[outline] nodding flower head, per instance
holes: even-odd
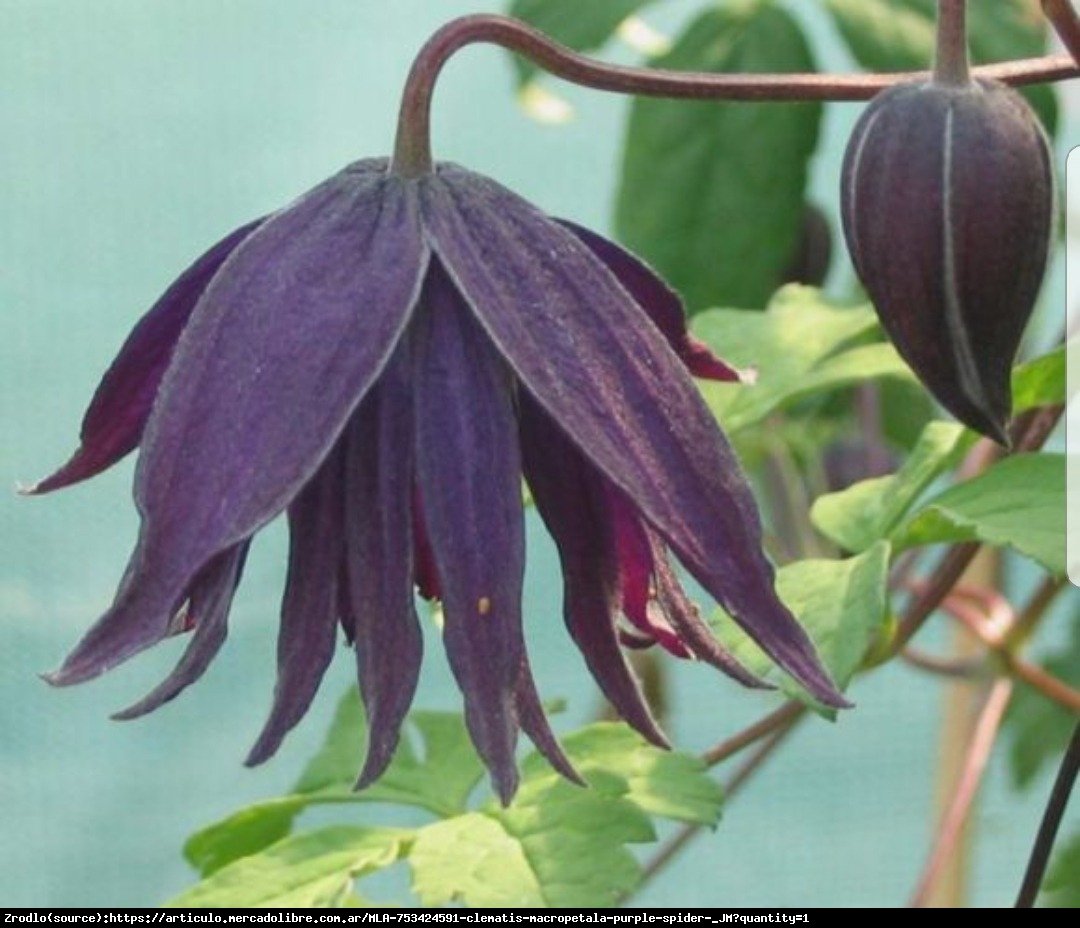
[[[340,626],[354,647],[371,732],[361,786],[377,778],[391,758],[419,676],[422,640],[414,592],[443,601],[442,641],[463,694],[468,729],[504,802],[516,789],[515,744],[520,727],[566,776],[576,777],[545,720],[524,647],[521,617],[525,553],[522,475],[559,547],[565,584],[565,622],[599,685],[627,720],[654,742],[663,743],[619,646],[658,643],[674,653],[705,659],[748,685],[759,683],[716,643],[679,585],[668,556],[673,555],[776,661],[824,703],[844,705],[803,631],[774,593],[772,569],[762,552],[758,512],[735,458],[694,386],[691,375],[732,378],[737,374],[687,334],[679,300],[643,264],[603,238],[548,217],[493,181],[448,164],[416,179],[396,176],[382,159],[354,163],[286,208],[225,238],[185,272],[135,328],[98,389],[83,424],[81,447],[67,466],[28,491],[42,493],[93,476],[139,446],[134,495],[142,521],[138,541],[114,602],[49,680],[60,686],[91,679],[172,634],[189,632],[191,641],[172,675],[121,718],[139,716],[169,700],[200,676],[224,641],[229,608],[253,534],[286,511],[291,541],[278,648],[278,677],[269,719],[248,761],[267,759],[307,710],[332,655]]]

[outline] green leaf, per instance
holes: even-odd
[[[969,442],[969,437],[962,426],[947,422],[931,422],[900,470],[894,475],[862,481],[842,491],[819,497],[812,506],[810,516],[815,527],[844,550],[856,553],[864,551],[881,539],[887,538],[933,481],[957,462]]]
[[[1055,852],[1040,896],[1041,905],[1047,907],[1075,909],[1080,908],[1080,833],[1076,833],[1062,846]]]
[[[777,573],[777,591],[813,640],[823,661],[841,690],[845,689],[864,660],[875,638],[883,628],[888,615],[887,587],[890,547],[887,543],[879,543],[859,556],[843,560],[804,560],[782,567]],[[772,662],[749,637],[723,612],[718,612],[713,624],[722,642],[753,671],[766,674],[776,671]],[[813,705],[812,700],[795,681],[783,674],[780,685],[789,694]],[[829,710],[821,713],[832,718],[833,712]]]
[[[387,829],[352,827],[329,827],[279,841],[261,852],[233,862],[167,903],[167,907],[271,907],[288,908],[311,907],[337,907],[351,898],[354,879],[388,866],[400,857],[409,838],[409,832]]]
[[[562,738],[563,748],[576,767],[587,779],[592,773],[615,772],[625,781],[625,798],[648,814],[695,824],[714,825],[719,821],[723,801],[720,788],[708,775],[704,763],[698,758],[678,752],[656,750],[626,725],[614,723],[596,723]],[[545,763],[538,755],[532,755],[522,767],[526,775],[535,773],[539,779]]]
[[[824,393],[875,378],[899,378],[912,383],[913,375],[891,346],[881,341],[879,325],[873,310],[866,306],[843,308],[828,304],[817,289],[789,285],[777,293],[764,313],[749,313],[737,310],[711,310],[693,319],[693,332],[720,355],[736,366],[757,370],[757,382],[745,385],[716,383],[700,384],[706,401],[729,433],[754,425],[779,408],[818,393]]]
[[[1013,410],[1015,414],[1041,406],[1065,403],[1067,398],[1067,350],[1065,346],[1061,346],[1048,354],[1019,366],[1014,369],[1012,377]]]
[[[571,48],[580,51],[589,51],[603,47],[623,21],[655,0],[563,0],[514,0],[508,11],[509,15],[531,24],[550,37]],[[537,67],[519,56],[514,58],[519,85],[525,85],[536,75]]]
[[[1010,738],[1009,765],[1013,785],[1020,790],[1031,786],[1046,768],[1056,766],[1070,741],[1076,721],[1075,715],[1029,686],[1018,686],[1013,697],[1004,723]],[[1059,648],[1037,662],[1049,672],[1074,687],[1080,687],[1080,621],[1074,610],[1071,615],[1071,639]]]
[[[802,226],[808,162],[817,144],[821,107],[810,104],[678,101],[638,98],[632,105],[616,208],[616,234],[634,251],[648,260],[682,295],[691,313],[713,306],[764,307],[794,251]],[[658,68],[715,72],[775,72],[815,70],[810,48],[796,21],[781,8],[761,0],[743,0],[708,9],[694,21],[669,53],[650,62]]]
[[[443,905],[456,902],[475,907],[542,906],[571,907],[611,905],[640,880],[640,866],[625,845],[656,840],[649,814],[712,825],[720,818],[721,793],[698,759],[654,749],[624,725],[600,723],[563,738],[563,747],[589,785],[587,790],[564,781],[537,753],[523,763],[523,782],[514,803],[506,809],[490,808],[421,828],[409,854],[414,889],[425,905]]]
[[[1054,575],[1064,574],[1066,570],[1066,486],[1065,455],[1041,453],[1011,456],[995,464],[980,476],[950,488],[929,502],[895,533],[894,541],[898,548],[963,541],[980,541],[989,545],[1010,547],[1040,563]]]
[[[888,71],[922,70],[931,67],[935,45],[936,0],[824,0],[843,36],[859,63],[869,70]],[[1048,33],[1045,20],[1032,0],[995,0],[969,4],[969,40],[973,60],[979,64],[1043,55],[1046,49]],[[1052,88],[1042,86],[1024,89],[1025,94],[1049,131],[1053,133],[1057,124],[1057,100]]]
[[[365,747],[366,725],[357,690],[351,688],[339,704],[324,746],[303,771],[293,794],[252,804],[193,834],[184,847],[185,857],[204,877],[234,861],[263,849],[290,833],[297,815],[310,806],[382,802],[416,806],[441,816],[453,815],[465,809],[468,798],[484,771],[469,739],[461,717],[452,713],[416,712],[409,716],[409,725],[419,736],[423,746],[423,759],[418,758],[406,734],[383,778],[359,794],[353,788]]]

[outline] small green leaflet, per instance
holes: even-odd
[[[716,305],[760,309],[779,284],[802,230],[808,162],[817,145],[821,108],[814,104],[677,101],[639,98],[633,101],[614,221],[618,236],[631,250],[648,260],[682,295],[691,314]],[[714,72],[786,72],[815,70],[810,48],[796,21],[779,6],[760,0],[747,0],[710,7],[691,23],[668,54],[650,61],[651,67]]]
[[[1066,485],[1065,455],[1041,453],[1010,456],[995,464],[980,476],[950,488],[928,502],[894,534],[893,541],[899,549],[927,544],[978,541],[994,546],[1010,547],[1035,560],[1055,575],[1065,574],[1066,568]]]
[[[1067,398],[1067,350],[1065,346],[1061,346],[1048,354],[1014,368],[1012,379],[1013,407],[1014,415],[1043,405],[1053,405],[1065,403]]]
[[[839,308],[826,302],[818,289],[792,285],[779,290],[764,313],[749,313],[738,310],[712,310],[694,317],[692,331],[725,359],[738,367],[755,369],[759,374],[755,383],[746,385],[706,383],[700,384],[707,403],[727,431],[734,432],[757,423],[782,406],[807,397],[877,378],[896,378],[913,383],[913,375],[891,346],[882,341],[877,317],[869,306]]]
[[[891,476],[862,481],[842,491],[820,497],[813,505],[810,513],[812,522],[819,531],[843,549],[855,553],[862,552],[880,540],[888,537],[911,507],[937,477],[956,464],[970,441],[970,436],[962,426],[947,422],[932,422],[925,429],[920,439],[898,473]]]
[[[840,31],[859,63],[869,70],[886,71],[923,70],[931,65],[935,44],[936,0],[824,0]],[[982,0],[969,4],[969,32],[972,57],[977,64],[1039,56],[1045,53],[1048,35],[1045,20],[1032,0]],[[1056,96],[1050,87],[1025,88],[1024,93],[1049,131],[1054,133],[1058,117]]]
[[[883,630],[888,614],[887,586],[890,550],[888,543],[879,543],[859,556],[843,560],[804,560],[783,567],[777,573],[777,592],[812,639],[838,687],[845,689],[863,662],[877,635]],[[728,616],[719,611],[713,624],[720,640],[753,671],[762,674],[774,671],[774,665],[757,646]],[[791,679],[784,674],[781,687],[792,696],[810,702],[810,697]],[[834,716],[833,710],[818,710],[829,718]]]

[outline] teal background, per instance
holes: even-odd
[[[498,4],[456,0],[0,0],[0,423],[0,485],[39,477],[73,450],[80,416],[98,377],[135,319],[189,261],[226,231],[287,201],[356,157],[388,153],[400,83],[421,40],[449,17]],[[285,789],[317,741],[352,668],[345,653],[337,661],[312,714],[269,765],[251,772],[240,764],[270,702],[277,604],[283,577],[283,532],[276,525],[259,538],[235,609],[230,642],[202,683],[147,720],[119,725],[106,716],[140,696],[170,668],[182,643],[169,642],[101,680],[72,690],[51,691],[34,674],[51,668],[110,600],[135,532],[130,461],[91,483],[42,500],[0,496],[0,900],[6,906],[152,905],[174,894],[192,880],[179,849],[189,831],[251,800]],[[855,690],[859,708],[836,725],[810,724],[731,807],[718,833],[701,838],[672,871],[640,898],[648,905],[894,905],[903,903],[920,867],[932,826],[932,784],[941,691],[910,671],[889,668]],[[559,87],[576,106],[577,120],[557,130],[530,122],[513,102],[508,61],[492,49],[472,49],[453,62],[436,96],[436,153],[492,175],[555,214],[607,229],[625,101]],[[595,708],[593,689],[561,626],[556,566],[550,544],[534,524],[531,532],[527,606],[530,644],[544,696],[570,699],[561,728],[584,721]],[[974,901],[1007,905],[1016,889],[1047,783],[1022,800],[1010,793],[999,757],[979,809]],[[691,751],[713,743],[762,712],[769,704],[694,666],[673,670],[676,743]],[[814,183],[820,201],[833,205],[838,161],[856,106],[831,107]],[[455,708],[459,705],[436,641],[430,643],[419,705]],[[831,67],[851,68],[827,24],[803,3],[789,3],[807,23]],[[647,19],[670,28],[698,4],[673,0]],[[1071,111],[1062,138],[1078,138]]]

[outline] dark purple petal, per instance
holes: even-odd
[[[515,695],[515,701],[518,718],[522,728],[538,750],[548,761],[555,770],[574,783],[583,786],[587,785],[566,755],[551,729],[541,703],[527,658],[523,655],[522,667]]]
[[[514,704],[524,652],[521,624],[521,601],[525,552],[520,459],[511,375],[437,263],[433,261],[414,326],[418,477],[427,528],[442,589],[445,617],[444,640],[452,670],[464,695],[466,724],[503,803],[509,802],[518,786],[514,754],[518,726]]]
[[[95,677],[160,639],[190,578],[216,553],[252,534],[288,505],[326,457],[358,403],[381,372],[409,318],[427,262],[413,186],[386,174],[382,163],[365,163],[342,172],[267,222],[247,238],[208,287],[181,338],[148,423],[136,475],[135,497],[144,522],[125,584],[112,608],[99,620],[51,680],[60,685]]]
[[[227,634],[227,620],[234,594],[239,583],[250,542],[245,541],[217,555],[199,573],[192,585],[185,610],[186,624],[194,628],[192,639],[177,665],[167,678],[139,702],[113,715],[115,720],[130,720],[148,714],[174,698],[203,675],[225,641]]]
[[[746,687],[761,689],[775,689],[774,685],[753,674],[719,643],[709,626],[702,620],[698,608],[687,596],[673,570],[662,542],[654,532],[648,531],[649,539],[653,552],[654,576],[657,603],[670,624],[695,657],[711,665]]]
[[[624,492],[680,558],[689,571],[770,656],[826,705],[846,706],[802,628],[774,592],[774,570],[763,554],[760,519],[753,497],[735,457],[678,357],[611,273],[575,236],[502,187],[460,169],[447,167],[421,184],[423,214],[434,248],[467,301],[522,383],[597,467]]]
[[[423,637],[414,602],[413,570],[412,503],[414,488],[414,421],[408,336],[389,364],[377,386],[362,403],[346,433],[347,448],[345,525],[350,607],[354,618],[354,635],[359,683],[367,714],[368,730],[367,758],[357,784],[362,789],[379,777],[391,760],[398,743],[401,727],[415,694],[422,661]]]
[[[687,367],[693,376],[709,380],[735,382],[751,379],[753,375],[735,368],[715,355],[706,345],[691,335],[687,329],[685,311],[680,297],[649,267],[640,259],[617,244],[585,228],[564,220],[559,220],[560,224],[566,227],[590,249],[610,270],[630,295],[646,313]]]
[[[27,495],[42,494],[74,484],[94,476],[115,464],[138,445],[160,384],[179,338],[198,300],[218,270],[239,244],[265,220],[259,219],[235,230],[215,245],[182,274],[134,327],[97,388],[83,420],[80,432],[81,445],[71,459],[56,472],[24,491]]]
[[[601,486],[602,478],[527,395],[520,396],[521,440],[525,473],[536,507],[558,547],[564,580],[564,617],[568,630],[602,692],[622,718],[649,741],[662,747],[670,746],[654,720],[638,684],[620,648],[616,628],[619,601],[617,552]]]
[[[277,751],[286,735],[301,719],[311,704],[334,653],[338,626],[340,570],[344,543],[345,466],[343,445],[340,441],[316,473],[288,508],[290,543],[287,578],[283,596],[277,650],[277,676],[271,710],[263,729],[245,761],[250,767],[264,762]]]

